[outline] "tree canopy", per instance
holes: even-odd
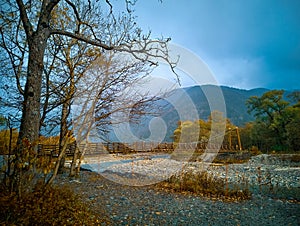
[[[260,140],[260,144],[262,149],[273,150],[296,150],[300,149],[299,144],[300,131],[299,126],[299,119],[300,115],[299,100],[300,100],[298,92],[293,92],[290,96],[290,101],[284,100],[284,90],[273,90],[265,93],[260,97],[256,96],[250,97],[247,102],[249,113],[253,113],[256,118],[256,121],[252,129],[252,135],[255,140]]]

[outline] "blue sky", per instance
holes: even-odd
[[[300,89],[300,0],[294,0],[200,0],[165,0],[161,3],[157,0],[141,0],[137,2],[136,9],[137,20],[139,24],[145,31],[150,29],[153,37],[171,37],[173,42],[182,46],[192,51],[204,60],[214,74],[217,81],[222,85],[246,89],[261,87],[272,89]]]

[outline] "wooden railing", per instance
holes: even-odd
[[[66,151],[66,156],[73,156],[74,153],[77,147],[80,153],[84,152],[86,156],[87,155],[107,154],[108,153],[118,153],[127,154],[141,152],[159,152],[172,153],[175,149],[180,152],[180,151],[193,150],[196,152],[202,152],[206,150],[214,152],[218,151],[221,152],[234,152],[239,150],[228,149],[228,147],[222,145],[220,149],[219,146],[215,144],[195,143],[181,143],[177,144],[173,143],[144,142],[126,143],[113,142],[99,143],[89,143],[77,145],[75,142],[68,145]],[[38,149],[39,155],[50,155],[54,157],[58,156],[59,152],[59,145],[49,145],[39,144]]]

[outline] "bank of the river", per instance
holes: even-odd
[[[225,202],[192,195],[185,195],[156,189],[155,186],[128,186],[115,183],[93,172],[81,172],[80,178],[76,180],[70,180],[62,175],[58,178],[57,183],[70,185],[76,193],[80,194],[83,200],[89,204],[91,208],[102,212],[103,209],[107,212],[113,225],[258,225],[300,225],[300,204],[285,200],[273,199],[267,196],[254,194],[251,200],[240,202]]]
[[[175,174],[180,174],[186,170],[190,170],[194,172],[201,171],[205,171],[216,177],[225,179],[232,184],[238,184],[249,187],[250,190],[259,194],[268,192],[272,197],[295,199],[300,200],[300,167],[299,162],[297,163],[282,159],[273,155],[260,155],[252,157],[248,162],[241,164],[214,164],[198,162],[192,162],[190,163],[177,161],[172,159],[167,155],[145,155],[140,154],[129,156],[116,156],[110,155],[105,158],[97,157],[86,159],[82,167],[100,173],[106,178],[121,184],[132,185],[149,185],[166,179]],[[279,196],[275,193],[281,193],[285,192]]]

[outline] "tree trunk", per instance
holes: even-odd
[[[73,94],[74,96],[75,88],[75,84],[74,75],[73,71],[70,71],[70,86],[66,88],[67,90],[65,93],[65,101],[63,102],[61,116],[60,136],[59,146],[61,151],[64,145],[63,141],[67,139],[64,138],[67,136],[68,132],[68,118],[70,114],[71,105]],[[65,164],[65,156],[63,156],[61,162],[59,170],[60,173]]]
[[[31,167],[29,165],[37,155],[37,147],[39,134],[41,89],[42,85],[43,64],[43,60],[48,38],[50,34],[47,29],[41,29],[32,33],[28,38],[29,54],[28,61],[27,74],[24,95],[21,123],[17,143],[17,147],[15,151],[16,159],[15,158],[14,170],[12,176],[13,183],[16,187],[15,188],[18,192],[19,198],[21,195],[21,190],[22,182],[25,177],[22,171],[27,171],[27,175],[31,173],[34,175],[35,170],[35,166]]]
[[[56,177],[59,170],[59,169],[61,162],[62,159],[65,154],[65,152],[67,147],[68,141],[69,143],[69,138],[68,133],[65,138],[66,140],[64,142],[64,146],[63,146],[61,151],[60,152],[56,162],[55,167],[53,171],[53,173],[49,180],[46,182],[46,186],[48,186],[53,183],[53,182]]]
[[[75,147],[74,152],[73,158],[71,164],[70,170],[69,177],[74,177],[76,175],[77,171],[75,170],[77,165],[77,161],[79,152],[79,149]]]
[[[63,149],[64,146],[66,145],[68,145],[64,143],[67,142],[68,139],[66,139],[68,132],[68,127],[67,122],[69,114],[69,105],[71,105],[67,102],[69,101],[65,101],[62,106],[61,119],[60,135],[59,146],[59,152],[61,153]],[[58,172],[61,173],[63,170],[65,163],[65,154],[63,154],[62,158],[61,158]]]
[[[77,167],[75,170],[75,174],[78,175],[79,175],[80,171],[81,164],[84,157],[85,150],[80,154]]]
[[[32,38],[29,42],[29,51],[28,66],[27,77],[24,94],[24,98],[22,116],[21,120],[20,131],[18,139],[18,144],[22,146],[22,141],[25,139],[31,143],[37,141],[39,136],[40,110],[41,88],[42,84],[43,62],[43,58],[47,42],[48,36],[44,33],[36,33],[32,35]]]

